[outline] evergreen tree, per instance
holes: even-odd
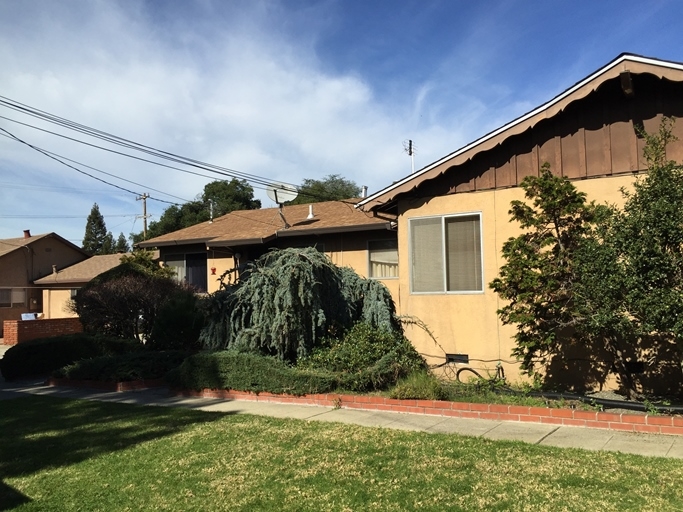
[[[82,248],[91,255],[106,254],[103,250],[108,242],[108,237],[112,234],[107,232],[104,218],[100,212],[98,204],[94,203],[86,222],[85,234],[83,239]],[[113,246],[113,241],[109,247]]]
[[[114,253],[126,253],[130,251],[130,248],[125,236],[122,232],[121,232],[116,242],[114,249]]]
[[[403,334],[395,312],[395,306],[389,292],[380,281],[362,278],[350,269],[337,267],[323,254],[313,248],[297,249],[271,250],[254,262],[237,285],[227,287],[211,296],[206,303],[207,322],[199,340],[208,348],[249,350],[277,356],[292,363],[308,354],[326,337],[342,334],[358,321],[362,321],[376,329]]]
[[[548,164],[544,164],[538,177],[530,176],[524,179],[521,185],[530,204],[520,201],[513,201],[510,209],[511,220],[519,223],[524,233],[505,242],[502,253],[506,263],[501,267],[499,276],[489,284],[492,289],[508,302],[498,313],[503,323],[516,325],[514,356],[521,360],[521,368],[533,376],[536,364],[546,362],[550,356],[560,352],[564,336],[573,335],[582,315],[575,296],[575,287],[579,278],[576,262],[578,250],[588,234],[595,215],[595,206],[586,203],[585,194],[578,191],[567,178],[554,176]]]
[[[106,236],[104,242],[100,251],[98,254],[102,255],[115,254],[115,244],[113,234],[109,231]]]

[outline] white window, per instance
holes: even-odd
[[[483,292],[483,271],[481,229],[481,213],[438,217],[410,219],[411,291],[415,293],[470,293]]]
[[[397,240],[381,240],[377,241],[368,241],[369,263],[369,276],[372,278],[384,279],[389,278],[398,278],[398,247]]]

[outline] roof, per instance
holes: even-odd
[[[34,281],[34,284],[41,285],[75,283],[85,283],[96,277],[106,271],[119,265],[122,254],[112,254],[108,255],[97,255],[63,269]]]
[[[253,210],[242,210],[231,212],[210,222],[205,222],[151,239],[137,245],[143,247],[155,247],[201,243],[205,244],[209,247],[261,244],[279,237],[303,236],[358,231],[387,229],[397,218],[392,215],[377,215],[360,210],[354,207],[359,199],[340,200],[308,204],[286,206],[282,207],[282,214],[289,225],[286,229],[278,207]],[[313,211],[313,218],[308,220],[310,206]]]
[[[680,82],[683,81],[683,63],[661,60],[632,54],[624,53],[606,65],[575,84],[549,101],[512,121],[402,179],[360,201],[356,206],[367,211],[387,206],[395,201],[399,195],[409,192],[425,181],[435,178],[450,167],[463,164],[478,154],[496,147],[512,136],[520,134],[533,127],[542,120],[550,118],[563,111],[569,104],[586,97],[607,81],[619,77],[621,73],[628,72],[635,74],[649,73],[658,77]]]
[[[47,238],[53,238],[74,249],[84,254],[88,254],[77,246],[53,232],[43,234],[17,238],[5,239],[0,239],[0,257],[12,252],[21,248],[26,247],[39,240]]]

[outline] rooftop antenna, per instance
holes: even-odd
[[[209,203],[210,217],[209,223],[213,223],[213,200],[209,199]]]
[[[279,214],[283,222],[285,230],[290,227],[284,215],[283,210],[283,206],[285,202],[294,200],[298,194],[298,190],[293,185],[275,182],[270,184],[266,188],[266,193],[269,198],[278,204]]]
[[[415,172],[414,161],[414,155],[416,151],[416,148],[412,140],[408,139],[410,140],[405,140],[403,143],[404,150],[411,158],[411,174]]]

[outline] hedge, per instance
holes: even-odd
[[[83,380],[93,380],[109,382],[121,382],[137,380],[161,379],[170,371],[180,366],[189,353],[184,351],[177,350],[161,351],[147,351],[135,352],[121,355],[103,356],[78,361],[53,372],[53,377]]]
[[[337,385],[337,377],[329,372],[296,369],[276,358],[230,350],[216,352],[202,352],[188,358],[177,370],[170,373],[166,378],[171,385],[178,388],[199,390],[204,389],[231,389],[245,391],[300,395],[332,391]]]
[[[7,350],[0,362],[0,372],[6,381],[11,381],[20,378],[47,375],[60,368],[80,360],[106,355],[122,354],[142,350],[143,346],[138,341],[94,335],[83,333],[31,340],[18,344]]]

